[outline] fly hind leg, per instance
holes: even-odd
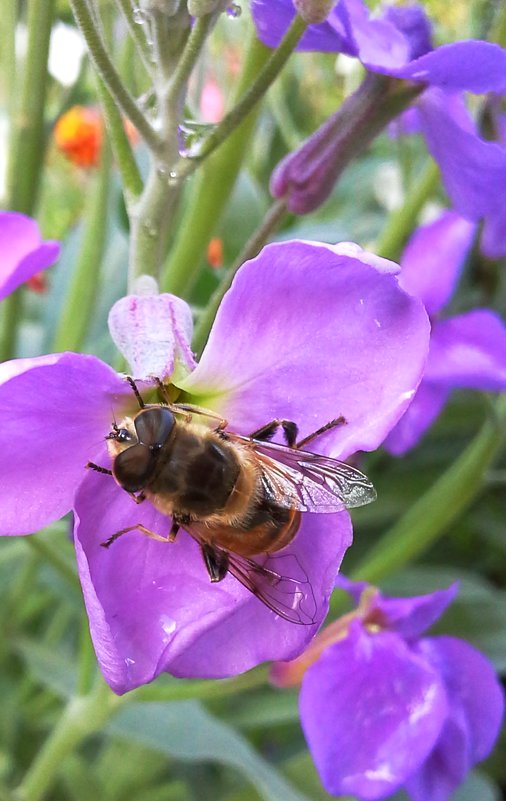
[[[158,542],[168,543],[169,542],[173,542],[180,526],[174,522],[167,538],[152,531],[142,524],[140,523],[135,525],[124,528],[116,532],[106,540],[100,543],[101,546],[108,549],[117,539],[127,533],[137,530],[146,536]]]
[[[295,448],[298,432],[298,428],[295,422],[285,419],[275,419],[254,432],[250,436],[251,439],[263,441],[270,441],[279,428],[282,428],[284,437],[288,447]]]

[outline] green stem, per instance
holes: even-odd
[[[124,127],[123,120],[113,99],[103,81],[98,77],[97,84],[99,96],[102,106],[112,149],[119,168],[122,180],[126,204],[128,208],[142,193],[143,183],[129,140]]]
[[[274,50],[256,78],[251,84],[242,98],[223,119],[205,141],[201,151],[198,155],[190,159],[182,159],[180,163],[176,165],[175,171],[183,177],[190,175],[204,159],[208,157],[242,122],[254,108],[267,91],[282,69],[308,26],[299,15],[296,15],[278,47]]]
[[[268,679],[270,667],[264,665],[249,672],[230,679],[214,680],[175,680],[168,685],[155,684],[142,687],[134,691],[133,695],[135,701],[176,701],[190,699],[211,699],[222,698],[265,685]]]
[[[365,580],[374,584],[405,566],[426,551],[470,506],[483,487],[488,469],[502,447],[506,437],[506,396],[501,396],[496,403],[493,416],[486,421],[475,438],[458,459],[384,536],[352,572],[351,579]]]
[[[45,143],[44,126],[44,113],[47,82],[47,63],[54,5],[54,0],[30,0],[28,7],[28,33],[27,56],[24,68],[19,105],[15,104],[14,87],[11,95],[16,112],[13,117],[10,131],[9,154],[7,181],[7,207],[28,215],[33,214],[38,195]],[[0,361],[14,357],[19,323],[22,318],[24,288],[20,288],[3,301],[0,328]],[[16,10],[11,9],[7,22],[11,22]],[[13,34],[6,29],[5,36]],[[14,62],[10,69],[14,70]]]
[[[141,58],[148,75],[152,75],[152,55],[143,32],[140,25],[135,22],[134,17],[134,11],[130,0],[115,0],[116,5],[121,12],[139,54]]]
[[[46,531],[38,534],[22,537],[21,540],[40,557],[52,566],[65,581],[74,589],[78,589],[79,583],[78,578],[74,564],[67,560],[61,553],[59,548],[51,543]]]
[[[111,155],[108,143],[103,144],[100,167],[96,179],[96,184],[88,199],[83,236],[74,276],[53,343],[53,350],[57,352],[68,350],[79,351],[86,336],[89,322],[94,312],[94,306],[98,291],[98,284],[106,239],[107,227],[107,215],[110,181]]]
[[[220,218],[229,199],[243,161],[248,149],[248,143],[254,131],[257,115],[251,113],[234,132],[223,146],[205,163],[194,181],[191,192],[174,246],[167,261],[161,282],[162,290],[187,297],[200,271],[206,248],[219,223]],[[251,83],[269,57],[270,51],[256,39],[256,35],[252,31],[236,93],[240,97]]]
[[[89,626],[87,615],[83,612],[82,616],[81,627],[79,642],[79,657],[77,687],[77,695],[83,696],[89,693],[92,689],[94,677],[97,675],[97,662],[90,635]]]
[[[16,68],[15,45],[15,35],[17,20],[17,4],[15,0],[4,0],[2,20],[2,25],[0,29],[0,57],[1,73],[3,77],[0,86],[0,93],[7,97],[6,105],[8,114],[8,118],[12,120],[14,117],[16,105]]]
[[[427,201],[436,191],[440,177],[439,169],[435,161],[429,160],[418,179],[406,197],[402,206],[390,215],[385,226],[378,239],[375,250],[380,255],[391,260],[398,261],[405,243],[414,228],[420,212]]]
[[[218,309],[223,297],[230,287],[235,274],[243,263],[249,259],[254,258],[266,242],[272,232],[277,229],[281,220],[286,213],[286,201],[277,199],[272,205],[261,224],[250,238],[234,263],[227,272],[219,286],[213,294],[201,316],[196,327],[192,345],[198,356],[202,353]]]
[[[214,16],[210,14],[196,19],[186,43],[185,48],[174,73],[170,81],[167,98],[169,102],[177,104],[181,93],[185,88],[191,73],[213,24]]]
[[[73,697],[68,703],[59,721],[39,752],[16,792],[16,801],[41,801],[46,795],[67,756],[73,753],[86,738],[100,730],[116,711],[123,699],[114,695],[101,679],[87,696]]]
[[[20,101],[10,134],[10,149],[7,182],[8,207],[29,215],[33,213],[36,204],[40,182],[41,169],[44,155],[45,134],[44,129],[44,114],[47,83],[47,63],[54,8],[54,0],[31,0],[28,4],[28,32],[27,55],[23,76]]]
[[[110,94],[124,114],[129,118],[140,134],[151,151],[156,152],[160,149],[161,143],[158,134],[148,121],[134,99],[128,91],[110,59],[103,41],[92,15],[89,10],[86,0],[70,0],[70,4],[77,23],[85,39],[92,60],[96,70],[106,86]]]

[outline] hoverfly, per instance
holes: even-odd
[[[199,544],[211,582],[220,582],[229,572],[269,608],[288,621],[309,625],[315,621],[316,605],[310,582],[294,555],[277,555],[294,539],[300,526],[302,512],[332,513],[366,504],[376,499],[374,487],[364,474],[345,463],[301,449],[324,432],[347,422],[341,417],[328,423],[297,443],[297,425],[290,420],[276,419],[246,437],[227,430],[227,422],[213,412],[195,406],[168,402],[163,384],[158,380],[159,389],[165,399],[163,403],[145,404],[133,379],[128,378],[140,406],[138,413],[114,424],[106,439],[113,463],[111,471],[90,462],[87,467],[113,476],[119,486],[131,495],[137,503],[148,499],[158,511],[173,519],[168,537],[152,532],[140,523],[118,531],[101,544],[108,548],[119,536],[137,529],[154,540],[173,542],[180,528],[185,529]],[[283,433],[287,445],[269,442],[279,428]],[[195,415],[218,421],[214,428],[194,420]]]

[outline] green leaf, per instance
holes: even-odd
[[[310,801],[287,782],[281,774],[264,760],[239,733],[222,721],[212,716],[196,701],[165,703],[152,702],[136,704],[122,710],[107,726],[109,732],[122,736],[181,760],[217,762],[237,769],[247,777],[266,801]]]
[[[18,639],[13,642],[15,648],[34,676],[43,686],[47,687],[60,697],[71,698],[75,693],[77,681],[76,672],[72,666],[72,658],[63,653],[45,645],[28,639]]]

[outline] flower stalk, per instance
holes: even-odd
[[[85,0],[69,0],[77,23],[87,44],[91,58],[98,73],[122,112],[128,117],[145,141],[151,151],[158,152],[161,145],[160,137],[153,127],[149,122],[124,84],[109,56],[101,35]]]
[[[47,794],[65,758],[74,751],[87,737],[99,731],[118,709],[124,699],[115,696],[100,677],[90,693],[84,696],[75,696],[68,703],[60,719],[35,759],[16,792],[15,797],[18,801],[41,801]]]
[[[98,293],[102,261],[106,242],[111,166],[111,152],[108,143],[104,142],[101,154],[101,161],[94,189],[90,194],[85,215],[83,237],[72,283],[61,315],[53,344],[53,349],[55,352],[69,350],[79,351],[84,343],[90,322],[92,318]]]

